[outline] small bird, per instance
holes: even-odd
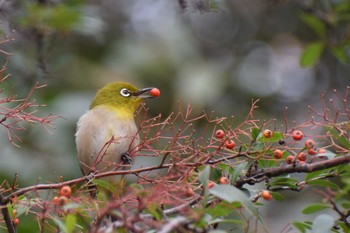
[[[134,113],[139,106],[143,99],[157,97],[160,93],[158,89],[151,87],[139,89],[128,83],[124,82],[112,82],[101,88],[91,102],[89,110],[80,118],[77,124],[76,141],[77,155],[80,163],[80,167],[84,175],[94,174],[97,173],[122,169],[123,165],[132,163],[129,153],[136,150],[139,144],[138,128],[135,123],[134,117]],[[106,178],[107,181],[113,183],[120,181],[120,176],[115,176]],[[149,95],[145,93],[149,91]]]

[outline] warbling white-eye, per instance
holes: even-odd
[[[139,106],[143,99],[155,97],[159,96],[159,90],[155,88],[151,87],[139,89],[128,83],[124,82],[112,82],[101,88],[91,102],[90,108],[79,120],[77,124],[76,139],[77,154],[80,164],[81,169],[84,175],[88,175],[91,173],[97,173],[122,169],[123,165],[132,163],[129,153],[137,150],[139,143],[138,129],[135,123],[134,116],[135,111]],[[121,176],[114,176],[104,179],[110,182],[118,182]]]

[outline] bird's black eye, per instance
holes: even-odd
[[[120,94],[125,97],[129,97],[131,94],[129,90],[125,88],[123,88],[122,90],[121,88]]]

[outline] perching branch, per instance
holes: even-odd
[[[267,168],[258,170],[253,174],[249,177],[242,177],[237,179],[235,183],[235,187],[241,187],[245,184],[255,184],[257,179],[258,180],[265,177],[267,178],[276,177],[284,174],[301,173],[309,173],[320,170],[333,167],[340,165],[345,164],[350,162],[350,155],[346,155],[323,161],[315,162],[311,164],[295,165],[288,165],[271,168]],[[41,190],[58,189],[66,185],[71,185],[79,183],[86,182],[87,178],[86,176],[64,182],[52,184],[40,184],[23,188],[11,193],[7,196],[2,199],[2,204],[7,204],[11,198],[23,195],[29,192],[32,192],[37,190]],[[180,163],[172,164],[168,163],[161,166],[158,165],[144,168],[130,170],[112,171],[100,173],[95,174],[94,178],[98,179],[99,178],[118,175],[139,174],[145,172],[153,171],[161,169],[176,167],[189,167],[195,169],[201,164],[195,163]],[[210,164],[214,164],[211,161]],[[222,160],[218,160],[218,162]]]
[[[257,170],[255,173],[248,177],[242,177],[236,180],[235,184],[237,187],[241,187],[245,184],[255,184],[257,179],[258,180],[265,177],[267,178],[276,177],[284,174],[301,173],[310,173],[316,171],[333,167],[344,164],[350,163],[350,155],[346,155],[338,157],[332,159],[316,162],[309,164],[295,164],[276,167]]]

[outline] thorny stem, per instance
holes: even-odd
[[[36,104],[35,100],[31,100],[35,91],[46,86],[47,85],[39,85],[37,82],[29,92],[26,97],[22,99],[18,99],[16,95],[11,92],[5,97],[0,100],[0,116],[3,116],[0,120],[0,125],[6,128],[8,136],[9,141],[15,145],[16,145],[13,140],[15,139],[21,141],[19,137],[16,135],[16,131],[25,130],[25,126],[21,124],[22,122],[33,123],[40,123],[45,126],[52,126],[52,121],[60,116],[55,116],[49,115],[45,117],[40,117],[36,116],[37,110],[31,111],[27,111],[33,107],[37,108],[45,105]],[[12,107],[7,107],[3,104],[7,104],[9,103],[16,104]],[[1,83],[4,79],[3,77],[0,81]],[[0,70],[1,75],[2,70]]]

